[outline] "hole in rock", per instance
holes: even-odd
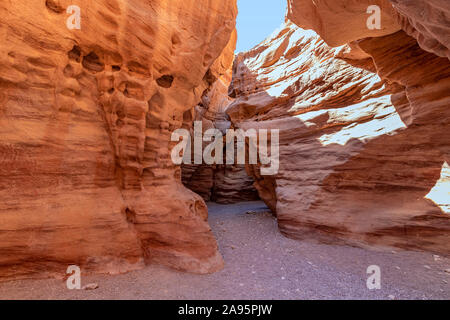
[[[77,62],[81,62],[81,54],[82,52],[80,47],[76,45],[74,45],[74,47],[68,53],[68,55],[69,59],[74,60]]]
[[[163,76],[159,78],[156,80],[158,85],[164,88],[170,88],[172,85],[174,78],[173,76],[169,75],[163,75]]]
[[[136,213],[132,210],[128,208],[125,209],[126,218],[129,223],[135,223],[136,221]]]
[[[175,46],[179,45],[181,43],[181,39],[180,38],[177,34],[174,34],[172,37],[172,44]]]
[[[45,4],[47,8],[51,11],[56,13],[59,14],[63,13],[65,11],[63,7],[58,3],[60,1],[56,0],[46,0]]]
[[[83,62],[82,63],[83,67],[93,72],[100,72],[104,70],[104,65],[100,60],[98,56],[95,52],[91,52],[83,58]]]
[[[191,110],[190,110],[183,112],[183,122],[188,123],[192,121],[193,119],[193,118]]]

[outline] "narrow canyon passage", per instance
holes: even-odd
[[[434,256],[430,253],[403,251],[376,251],[352,247],[323,244],[310,241],[299,241],[288,239],[280,234],[274,217],[262,202],[255,201],[228,205],[209,203],[209,222],[218,241],[220,251],[225,261],[225,269],[212,275],[197,275],[178,272],[162,266],[151,265],[142,270],[112,277],[100,275],[92,276],[81,276],[82,286],[91,283],[99,284],[97,290],[68,290],[63,280],[25,280],[0,283],[0,299],[203,299],[398,299],[450,299],[449,285],[450,275],[443,270],[448,267],[450,259]],[[381,290],[367,290],[366,283],[368,276],[365,271],[369,265],[378,265],[381,269]]]
[[[75,7],[70,0],[41,0],[28,3],[17,1],[0,3],[0,115],[0,299],[443,299],[450,299],[450,107],[450,5],[440,0],[251,0],[145,0],[79,0]],[[82,286],[92,284],[93,290],[68,290],[64,278],[72,267],[80,269]],[[374,266],[381,271],[380,287],[372,291],[366,283]],[[80,27],[68,27],[70,7],[78,8]],[[254,10],[265,7],[273,21]],[[264,28],[255,23],[256,13]],[[380,26],[371,25],[374,15]]]

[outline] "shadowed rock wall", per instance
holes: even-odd
[[[76,3],[81,8],[81,30],[66,28],[68,0],[42,0],[38,1],[3,1],[0,5],[0,144],[0,279],[20,278],[34,276],[63,276],[69,264],[79,265],[83,271],[118,273],[142,267],[143,263],[160,263],[182,270],[203,273],[217,271],[224,265],[207,221],[207,208],[201,197],[186,189],[181,182],[181,169],[172,163],[170,135],[173,130],[182,126],[184,113],[199,102],[204,92],[211,84],[207,76],[216,72],[210,69],[229,41],[234,29],[237,10],[235,0],[194,1],[81,0]]]

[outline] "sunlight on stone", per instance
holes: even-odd
[[[450,213],[450,167],[447,162],[444,162],[441,173],[441,176],[437,183],[425,197],[425,198],[430,200],[434,202],[438,206],[439,206],[444,213]]]
[[[338,132],[321,136],[319,140],[324,147],[333,143],[343,145],[352,139],[356,139],[365,142],[373,138],[387,134],[394,134],[397,130],[406,128],[407,127],[400,117],[395,108],[391,103],[391,97],[388,95],[383,97],[369,100],[344,108],[336,109],[329,113],[329,118],[328,123],[343,123],[350,122],[353,123],[343,128]],[[355,122],[370,116],[372,119],[366,122]]]
[[[317,59],[317,64],[312,64],[311,55],[298,55],[293,60],[284,56],[286,52],[289,48],[298,47],[303,48],[304,52],[313,50],[312,42],[318,41],[316,32],[299,28],[290,36],[284,46],[281,44],[286,40],[282,37],[274,42],[270,39],[274,37],[286,27],[283,25],[278,29],[261,44],[262,47],[266,41],[273,49],[263,55],[257,55],[254,59],[249,58],[243,63],[248,69],[253,70],[263,67],[267,63],[274,64],[267,68],[268,72],[257,75],[256,80],[262,82],[269,82],[273,84],[264,92],[273,97],[279,97],[285,95],[285,90],[293,86],[298,80],[298,78],[289,76],[306,65],[313,70],[309,71],[310,82],[322,78],[324,70]],[[283,81],[278,80],[283,79]]]

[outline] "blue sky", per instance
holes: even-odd
[[[239,13],[237,19],[237,25],[238,39],[236,52],[246,51],[261,42],[283,23],[285,14],[287,0],[238,0],[238,5]]]

